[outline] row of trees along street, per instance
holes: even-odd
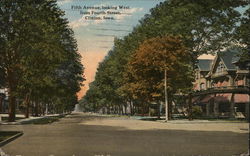
[[[72,110],[77,101],[76,92],[80,91],[80,86],[83,80],[84,82],[83,71],[83,67],[81,63],[81,57],[77,50],[77,44],[72,29],[68,27],[68,23],[67,19],[63,18],[64,13],[57,5],[55,0],[40,0],[36,1],[32,0],[27,0],[23,1],[17,0],[0,0],[0,79],[0,88],[7,88],[9,96],[8,98],[9,108],[9,121],[14,121],[16,112],[16,103],[17,99],[22,102],[23,112],[28,118],[31,104],[35,106],[35,116],[39,113],[44,113],[46,104],[50,108],[49,112],[60,113]]]
[[[167,84],[169,107],[168,105],[169,117],[171,117],[171,106],[174,99],[174,94],[187,94],[191,92],[192,88],[192,82],[194,78],[194,67],[198,57],[202,54],[213,54],[223,49],[233,47],[237,44],[243,51],[243,55],[249,56],[246,50],[249,49],[249,13],[249,1],[245,0],[223,0],[219,1],[215,0],[204,0],[200,1],[186,0],[166,0],[150,10],[150,13],[145,15],[131,33],[121,39],[115,39],[113,48],[99,65],[96,75],[95,80],[90,84],[90,88],[80,102],[83,108],[87,111],[98,111],[104,108],[110,113],[125,113],[122,108],[130,105],[131,113],[135,113],[144,114],[148,112],[149,104],[153,102],[159,103],[164,101],[164,70],[167,70]],[[245,11],[239,11],[240,9]]]

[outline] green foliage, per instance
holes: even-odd
[[[81,57],[77,50],[77,44],[72,30],[68,26],[68,21],[63,18],[64,14],[57,5],[55,0],[46,0],[38,1],[28,0],[23,2],[16,0],[12,1],[6,0],[2,0],[0,3],[0,57],[0,75],[2,76],[5,83],[4,87],[9,88],[10,97],[22,99],[29,99],[34,102],[43,104],[50,103],[61,106],[61,110],[69,109],[70,110],[77,101],[76,94],[80,89],[81,82],[84,81],[83,74],[83,67],[80,61]]]
[[[33,124],[37,125],[50,124],[54,122],[58,122],[60,119],[61,118],[65,117],[64,115],[60,115],[58,116],[52,116],[41,118],[36,119],[22,122],[22,124]]]
[[[249,3],[248,8],[245,12],[243,17],[241,19],[241,24],[238,28],[237,31],[237,35],[239,42],[243,44],[247,47],[249,48],[250,44],[250,40],[249,38],[250,32],[249,28],[250,22],[250,5]]]
[[[105,60],[101,63],[97,72],[95,80],[83,100],[85,105],[103,107],[101,106],[110,107],[114,105],[119,106],[123,105],[127,102],[133,101],[135,105],[142,106],[143,102],[136,100],[145,98],[148,101],[152,100],[152,95],[161,95],[160,88],[162,88],[162,69],[156,67],[155,69],[149,68],[142,64],[138,63],[133,65],[136,70],[134,73],[141,73],[136,75],[131,73],[133,71],[128,68],[129,62],[134,59],[136,52],[146,40],[157,37],[172,36],[178,36],[189,53],[190,57],[183,64],[173,65],[176,69],[169,73],[169,77],[171,95],[178,91],[187,92],[191,88],[184,82],[191,82],[192,78],[192,71],[185,69],[190,69],[196,62],[199,55],[209,53],[213,53],[238,42],[235,36],[240,23],[244,25],[245,21],[241,16],[240,12],[235,8],[247,6],[249,2],[245,0],[223,0],[219,1],[215,0],[205,0],[201,1],[187,0],[169,0],[161,3],[150,10],[150,14],[145,15],[143,19],[140,20],[140,24],[135,27],[132,32],[122,39],[115,39],[113,49],[108,55]],[[155,55],[147,53],[153,59]],[[95,97],[95,101],[90,101],[91,97]],[[245,31],[240,38],[243,40]],[[177,73],[184,72],[183,76]],[[247,27],[247,23],[243,28]]]
[[[127,65],[127,69],[125,73],[124,78],[125,85],[124,92],[129,92],[133,97],[133,99],[138,99],[149,102],[156,101],[164,101],[164,71],[167,70],[168,88],[169,93],[175,93],[183,89],[192,87],[191,81],[192,82],[192,69],[190,64],[191,60],[190,54],[184,46],[181,41],[178,37],[168,36],[164,37],[157,37],[147,40],[140,45],[139,49],[135,52],[133,56],[130,60]]]
[[[21,133],[17,131],[1,131],[0,134],[0,142],[1,142],[10,138],[13,137],[13,136],[19,134],[17,133]]]
[[[195,118],[203,116],[202,115],[202,110],[200,106],[193,106],[192,109],[192,117]]]
[[[247,5],[247,1],[243,0],[233,1],[223,0],[219,2],[215,0],[196,1],[188,0],[170,0],[162,3],[151,10],[151,14],[144,22],[146,21],[148,28],[151,27],[157,35],[171,34],[176,35],[180,35],[185,44],[193,53],[194,57],[204,53],[212,53],[226,47],[234,42],[234,37],[235,31],[237,27],[236,25],[240,20],[241,14],[234,8]],[[157,26],[152,26],[155,24]]]
[[[250,23],[250,5],[249,3],[248,8],[245,12],[243,18],[241,20],[241,25],[238,27],[236,37],[238,39],[239,43],[241,46],[240,46],[242,50],[241,56],[241,60],[239,61],[246,62],[244,61],[249,61],[250,59],[250,40],[249,35],[250,37],[250,31],[249,27]]]
[[[5,80],[5,74],[3,69],[1,67],[0,70],[0,88],[2,88],[5,84],[6,83]]]

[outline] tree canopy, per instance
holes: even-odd
[[[157,37],[149,39],[144,41],[135,52],[126,67],[126,71],[124,77],[125,85],[124,92],[129,91],[133,98],[134,99],[140,99],[149,102],[164,100],[164,71],[167,70],[168,84],[168,88],[169,92],[175,93],[179,90],[188,88],[192,86],[192,74],[193,74],[191,66],[189,64],[191,59],[190,54],[182,42],[178,37],[168,36],[162,37]]]
[[[83,67],[80,61],[81,57],[77,50],[77,44],[72,30],[69,28],[67,19],[63,18],[64,13],[57,5],[55,0],[48,0],[34,1],[30,0],[24,1],[13,0],[15,1],[4,0],[0,2],[0,39],[1,43],[0,54],[0,69],[2,70],[3,80],[5,83],[4,87],[9,89],[9,120],[12,121],[15,119],[15,103],[16,99],[23,99],[28,113],[29,111],[29,104],[31,99],[37,106],[44,107],[44,105],[49,103],[53,105],[59,104],[59,108],[63,110],[68,109],[72,109],[72,103],[75,104],[77,100],[76,97],[76,92],[80,90],[81,82],[84,80],[83,75]],[[64,105],[71,105],[70,108]]]
[[[115,105],[121,106],[132,100],[136,106],[136,99],[139,95],[142,97],[148,97],[152,99],[152,95],[162,94],[156,88],[163,84],[159,82],[162,78],[162,68],[153,69],[154,64],[148,60],[159,58],[153,62],[157,65],[161,65],[162,61],[158,55],[155,56],[156,49],[151,48],[156,46],[153,44],[145,44],[155,38],[163,38],[166,36],[178,36],[186,50],[185,56],[188,60],[182,60],[178,70],[169,71],[169,78],[177,83],[171,86],[174,88],[172,94],[181,89],[184,93],[190,86],[186,84],[180,85],[185,77],[191,82],[192,78],[187,76],[190,68],[194,67],[198,57],[202,54],[213,54],[227,47],[238,43],[239,39],[237,37],[238,31],[247,31],[245,28],[246,18],[236,9],[250,4],[245,0],[232,1],[234,0],[205,0],[201,1],[189,0],[167,0],[159,4],[150,10],[150,13],[145,15],[131,33],[121,39],[115,39],[113,48],[110,52],[107,57],[100,65],[94,82],[94,86],[98,86],[98,90],[101,94],[99,100],[94,102],[99,103],[104,99],[109,103],[113,103],[113,98],[119,99]],[[93,91],[91,86],[84,98],[88,99],[88,93]],[[184,72],[184,77],[178,76],[178,71]],[[163,56],[169,60],[173,60],[170,55]],[[95,83],[104,79],[108,82],[106,83]],[[177,64],[173,64],[169,68],[174,70]],[[243,40],[245,32],[239,37]],[[155,80],[152,75],[159,75]],[[85,100],[85,104],[88,104],[88,100]],[[145,50],[141,47],[147,47]],[[109,95],[105,97],[105,93]]]

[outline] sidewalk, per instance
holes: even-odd
[[[107,114],[91,113],[87,113],[85,114],[92,115],[106,117],[122,118],[129,119],[145,121],[159,122],[164,123],[181,124],[188,124],[205,123],[248,123],[248,121],[246,120],[240,120],[234,119],[236,120],[224,119],[195,119],[191,120],[185,119],[174,119],[168,120],[166,123],[165,118],[165,116],[161,116],[159,120],[158,117],[152,116],[135,116],[121,115]]]
[[[58,116],[61,114],[52,114],[38,117],[30,116],[29,118],[25,118],[24,117],[25,116],[21,114],[17,114],[16,117],[20,117],[25,119],[21,119],[17,120],[14,122],[9,122],[5,121],[1,120],[3,121],[0,120],[0,125],[18,125],[26,123],[31,121],[38,120],[43,118],[52,117]],[[1,117],[8,117],[8,114],[0,114]]]
[[[158,122],[165,122],[175,124],[192,124],[207,123],[247,123],[247,121],[233,120],[225,120],[221,119],[215,120],[197,119],[190,120],[186,119],[174,119],[176,120],[171,120],[167,121],[163,120],[155,120]]]
[[[105,118],[97,118],[94,120],[90,120],[84,121],[80,124],[86,125],[105,126],[107,126],[116,127],[124,129],[137,130],[172,130],[195,131],[199,131],[216,132],[214,131],[221,132],[229,132],[244,133],[248,133],[249,131],[249,124],[247,121],[233,120],[226,120],[221,119],[215,120],[206,119],[208,120],[195,119],[190,121],[187,119],[180,119],[170,120],[166,122],[162,116],[160,120],[159,121],[157,117],[141,116],[121,116],[117,115],[117,116],[95,114],[91,114],[87,113],[86,115],[94,116],[96,115],[102,117],[107,117]]]

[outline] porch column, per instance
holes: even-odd
[[[212,102],[213,102],[213,113],[215,117],[218,117],[219,115],[219,105],[217,101],[215,100],[216,96],[216,94],[214,94],[214,98]]]
[[[230,75],[227,77],[229,78],[229,82],[228,86],[234,86],[234,80],[232,76]]]
[[[250,121],[249,114],[249,103],[250,102],[246,103],[245,108],[245,114],[246,120]]]
[[[235,101],[234,98],[235,94],[233,92],[231,97],[230,104],[230,118],[235,118],[235,112],[236,114],[235,109],[235,107],[234,109],[235,105]]]
[[[243,79],[243,85],[245,86],[249,85],[247,83],[247,76],[245,75]]]
[[[218,102],[214,101],[214,116],[217,117],[219,116],[219,106]]]
[[[210,116],[210,102],[207,102],[206,105],[206,116]]]
[[[0,113],[2,113],[3,102],[4,98],[0,95]]]
[[[45,113],[47,116],[48,114],[48,104],[46,104]]]
[[[211,88],[211,80],[206,79],[206,89]]]

